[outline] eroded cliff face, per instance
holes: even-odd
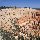
[[[13,9],[15,8],[11,8],[7,9],[1,9],[0,12],[0,30],[2,27],[2,29],[7,31],[8,32],[15,33],[11,30],[15,29],[16,31],[15,25],[18,25],[22,27],[25,26],[25,30],[26,28],[25,33],[27,29],[30,30],[30,29],[33,30],[33,25],[34,27],[35,25],[34,30],[36,26],[39,27],[40,25],[39,20],[40,22],[40,16],[35,15],[38,13],[40,14],[38,10],[33,9],[29,8],[31,9],[27,8],[19,8]],[[16,21],[15,24],[14,26],[14,21]],[[40,30],[38,28],[36,29]],[[39,32],[40,32],[40,31],[39,31]]]

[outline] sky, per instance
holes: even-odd
[[[23,7],[27,7],[36,8],[40,8],[40,0],[0,0],[0,6],[12,6]]]

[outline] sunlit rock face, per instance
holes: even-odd
[[[37,23],[38,25],[38,21],[40,21],[40,16],[36,16],[36,13],[39,13],[40,15],[39,11],[36,10],[31,8],[30,9],[28,8],[15,8],[17,9],[12,8],[6,9],[8,8],[4,9],[1,9],[0,12],[0,29],[3,28],[1,29],[8,31],[6,32],[10,32],[13,33],[12,29],[16,29],[15,30],[17,29],[15,28],[13,23],[14,23],[15,20],[16,22],[16,24],[20,26],[24,26],[23,25],[28,29],[29,29],[36,25]],[[40,22],[39,24],[38,26],[40,26]],[[35,20],[35,24],[34,22]],[[31,28],[31,30],[32,30],[32,29]]]

